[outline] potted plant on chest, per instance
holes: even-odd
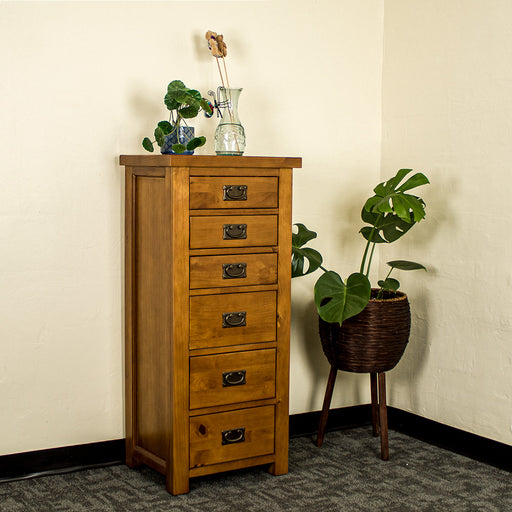
[[[211,116],[213,112],[210,102],[201,96],[199,91],[188,88],[181,80],[175,80],[168,84],[167,92],[164,98],[164,103],[170,112],[169,120],[159,122],[154,132],[155,140],[151,141],[150,137],[145,137],[142,142],[142,146],[149,152],[153,152],[155,142],[160,146],[162,154],[192,154],[196,148],[205,144],[206,140],[205,136],[195,137],[193,127],[188,126],[186,120],[196,117],[202,109],[206,115]]]
[[[292,277],[307,275],[319,269],[323,271],[314,288],[314,298],[319,317],[319,329],[323,350],[331,366],[318,433],[317,445],[321,447],[337,370],[364,373],[370,373],[373,429],[375,435],[381,434],[381,456],[385,461],[389,457],[385,389],[385,372],[394,368],[400,359],[408,342],[410,329],[410,310],[407,295],[399,290],[400,282],[390,275],[393,270],[427,270],[422,264],[403,260],[388,261],[390,269],[385,279],[378,281],[378,287],[372,287],[369,278],[371,266],[376,245],[396,242],[425,217],[425,202],[409,191],[430,182],[424,174],[416,173],[406,179],[412,169],[401,169],[394,177],[376,186],[373,195],[365,203],[362,209],[361,218],[366,225],[359,231],[366,242],[359,270],[344,280],[337,273],[322,266],[323,258],[319,252],[305,245],[318,235],[301,224],[296,224],[298,231],[292,234]]]

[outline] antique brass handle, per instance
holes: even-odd
[[[247,263],[238,263],[236,264],[223,264],[223,279],[231,279],[246,278],[247,276],[246,271]]]
[[[223,387],[229,387],[233,386],[246,385],[246,370],[238,370],[236,371],[231,371],[222,373],[223,383]]]
[[[247,200],[247,185],[223,185],[223,201],[238,201]]]
[[[240,311],[238,312],[230,312],[222,314],[223,322],[222,327],[224,328],[237,327],[246,326],[246,311]]]
[[[245,428],[239,428],[223,431],[222,432],[222,445],[238,443],[245,441]]]
[[[223,224],[223,240],[236,239],[247,239],[247,224]]]

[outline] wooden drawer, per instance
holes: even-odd
[[[253,215],[251,216],[199,216],[190,218],[190,249],[210,248],[265,246],[277,246],[277,215]]]
[[[247,254],[212,256],[196,256],[190,258],[190,289],[204,288],[227,287],[277,283],[277,254],[273,253]]]
[[[278,208],[278,177],[244,177],[232,176],[210,177],[204,177],[190,177],[190,209],[215,209],[220,208],[224,209],[243,208]]]
[[[277,305],[277,295],[275,291],[264,292],[197,296],[190,297],[190,327],[189,348],[193,349],[217,347],[262,342],[276,341]]]
[[[190,357],[190,409],[194,409],[261,399],[271,398],[275,397],[275,372],[276,352],[275,348],[242,352]]]
[[[249,409],[245,409],[208,415],[202,415],[190,418],[190,468],[214,464],[274,453],[274,406],[264,406]]]

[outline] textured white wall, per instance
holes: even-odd
[[[231,83],[244,87],[239,111],[248,136],[247,155],[303,156],[303,169],[296,172],[294,218],[318,230],[332,267],[354,262],[352,253],[341,254],[343,248],[361,249],[352,225],[359,216],[360,202],[379,173],[383,0],[271,0],[219,2],[0,2],[0,165],[2,176],[0,191],[0,312],[0,455],[123,437],[123,246],[123,178],[117,155],[142,152],[140,141],[166,113],[161,101],[168,82],[176,78],[204,92],[219,85],[216,65],[205,48],[204,32],[210,28],[226,35]],[[319,409],[328,369],[319,348],[311,299],[312,280],[293,283],[294,324],[292,340],[291,413]],[[341,379],[333,405],[346,405],[366,399],[366,384],[351,376]],[[211,154],[215,121],[202,118],[194,123],[210,140],[197,154]],[[332,231],[338,239],[326,239]]]
[[[512,250],[510,198],[512,151],[512,3],[507,0],[459,0],[455,1],[386,0],[383,87],[383,146],[382,173],[387,175],[399,166],[411,166],[428,173],[432,183],[424,192],[428,213],[426,224],[417,226],[401,244],[385,252],[389,259],[401,257],[424,262],[430,269],[429,274],[403,275],[402,281],[410,296],[414,313],[413,335],[405,357],[390,377],[390,400],[393,405],[450,425],[512,445],[512,270]]]

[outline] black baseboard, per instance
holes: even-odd
[[[507,471],[512,472],[512,446],[446,425],[396,408],[388,407],[388,424],[389,428],[406,434],[426,442],[488,464]]]
[[[330,431],[356,427],[371,424],[371,408],[370,404],[331,409],[329,413],[326,431]],[[320,417],[320,411],[290,415],[290,437],[295,437],[315,434],[318,429],[318,425]]]
[[[507,471],[512,472],[512,446],[486,438],[392,407],[388,406],[388,428],[400,432],[428,443],[496,467]],[[369,403],[365,405],[335,409],[330,410],[326,431],[331,431],[357,427],[371,424],[371,407]],[[317,433],[320,411],[290,416],[290,436],[312,435]]]
[[[124,439],[0,456],[0,483],[10,481],[80,470],[124,463]],[[495,441],[442,424],[393,407],[388,407],[388,420],[389,428],[403,433],[432,444],[508,471],[512,472],[512,446]],[[334,409],[330,411],[326,430],[331,431],[352,428],[371,424],[371,411],[370,404]],[[317,432],[320,411],[290,415],[290,437],[313,435]]]
[[[57,448],[0,456],[0,483],[8,481],[30,478],[37,476],[56,474],[97,467],[102,467],[115,464],[124,463],[125,457],[125,446],[124,439]]]

